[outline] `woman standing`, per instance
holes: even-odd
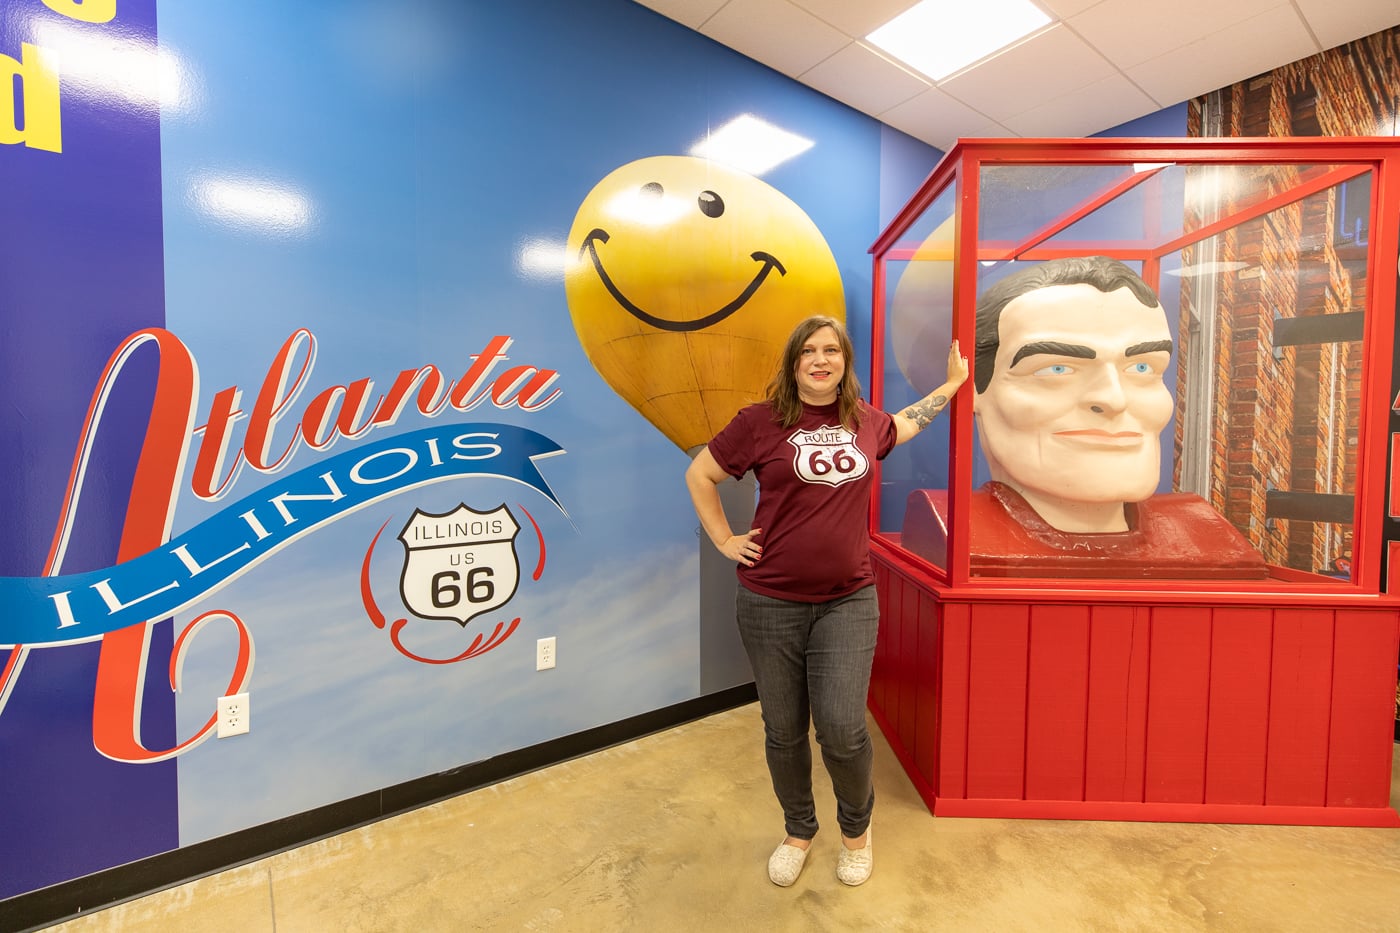
[[[835,792],[842,843],[836,876],[850,886],[867,881],[873,865],[869,823],[873,807],[872,748],[864,717],[879,614],[869,555],[868,521],[873,462],[926,427],[968,377],[967,361],[954,342],[949,352],[947,381],[923,399],[891,416],[861,400],[851,342],[841,322],[819,315],[800,322],[790,335],[763,402],[744,408],[692,461],[685,479],[703,528],[721,553],[739,565],[736,607],[740,635],[753,670],[765,729],[765,750],[774,790],[783,810],[787,836],[768,860],[769,879],[784,887],[796,882],[818,827],[812,790],[809,728],[812,723]],[[728,476],[741,476],[750,469],[757,475],[759,494],[753,529],[734,535],[723,512],[717,486]]]

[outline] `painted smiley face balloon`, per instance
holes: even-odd
[[[889,298],[887,314],[889,341],[898,369],[919,396],[925,395],[940,385],[946,373],[947,348],[952,338],[954,219],[950,217],[924,239],[904,266]]]
[[[582,201],[568,238],[565,284],[569,310],[583,348],[599,374],[615,391],[685,452],[705,444],[742,406],[760,399],[785,340],[796,322],[816,313],[844,320],[844,293],[834,257],[816,225],[794,202],[761,180],[699,157],[658,156],[627,163],[604,177]]]

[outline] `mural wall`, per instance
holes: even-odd
[[[1365,175],[1233,232],[1221,245],[1218,259],[1229,264],[1254,256],[1279,257],[1281,235],[1307,244],[1302,253],[1280,263],[1292,274],[1232,283],[1216,345],[1222,361],[1218,390],[1220,398],[1253,397],[1261,388],[1253,375],[1265,365],[1263,350],[1283,319],[1308,308],[1307,315],[1341,314],[1366,305],[1366,252],[1370,239],[1370,179]],[[1359,336],[1330,327],[1289,347],[1290,365],[1332,376],[1326,389],[1268,397],[1264,409],[1288,412],[1293,433],[1319,437],[1307,450],[1273,451],[1266,446],[1244,456],[1218,448],[1212,453],[1211,476],[1246,473],[1261,477],[1249,494],[1218,505],[1274,562],[1347,575],[1351,559],[1351,530],[1348,522],[1329,522],[1320,514],[1304,523],[1276,520],[1285,510],[1271,507],[1269,486],[1300,488],[1306,485],[1350,495],[1356,470],[1346,438],[1355,435],[1361,371]],[[1334,48],[1191,101],[1188,110],[1188,135],[1210,137],[1271,136],[1395,136],[1400,128],[1400,35],[1399,26]],[[1224,437],[1234,429],[1221,414],[1232,406],[1221,404],[1212,430]],[[1260,339],[1231,340],[1235,332]]]
[[[750,394],[779,320],[821,309],[845,313],[859,347],[868,345],[869,247],[882,225],[881,182],[911,192],[938,154],[626,0],[300,4],[195,4],[142,0],[12,0],[0,10],[0,156],[7,210],[0,228],[0,502],[7,533],[0,546],[0,795],[0,899],[746,683],[747,670],[701,607],[724,599],[702,585],[701,539],[681,479],[690,452]],[[741,117],[791,148],[771,167],[699,148]],[[216,697],[245,692],[247,735],[216,739]],[[536,641],[556,637],[557,667],[536,673]]]
[[[1189,135],[1215,137],[1254,136],[1400,136],[1400,26],[1343,45],[1190,101],[1188,116]],[[1358,303],[1365,300],[1365,276],[1356,274],[1369,237],[1372,218],[1358,206],[1367,204],[1366,191],[1353,191],[1349,199],[1344,195],[1328,199],[1296,222],[1310,222],[1341,244],[1325,255],[1316,256],[1295,287],[1314,295],[1324,294],[1337,306],[1337,295]],[[1400,384],[1392,387],[1389,507],[1384,533],[1390,557],[1383,572],[1390,579],[1400,552],[1400,492],[1396,479],[1396,454],[1400,452]],[[1343,571],[1351,561],[1350,540],[1347,528],[1329,538],[1291,533],[1276,543],[1290,554],[1319,554]],[[1332,394],[1342,407],[1355,397],[1361,368],[1329,359],[1329,366],[1345,374]],[[1259,315],[1259,300],[1243,302],[1238,313],[1243,321],[1273,318],[1271,314]],[[1345,343],[1309,348],[1310,363],[1315,366],[1335,347],[1346,347]],[[1268,230],[1259,230],[1249,248],[1267,247]],[[1400,695],[1397,691],[1395,736],[1400,740]],[[1350,479],[1348,462],[1341,460],[1341,483]]]

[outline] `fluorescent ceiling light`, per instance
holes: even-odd
[[[1180,277],[1194,277],[1215,274],[1233,272],[1249,268],[1249,264],[1244,262],[1207,261],[1173,270],[1163,269],[1164,274]]]
[[[756,177],[812,147],[813,141],[774,126],[749,114],[742,114],[708,135],[689,150],[690,155],[725,163]]]
[[[1051,22],[1051,18],[1029,0],[924,0],[866,36],[866,40],[935,81],[939,81],[1032,33]]]

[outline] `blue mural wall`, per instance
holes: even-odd
[[[869,243],[939,154],[627,0],[564,0],[194,4],[164,0],[9,0],[0,9],[0,70],[13,76],[0,95],[0,168],[7,208],[0,229],[0,508],[8,533],[0,543],[0,796],[0,899],[700,696],[697,526],[681,479],[688,457],[610,386],[579,342],[565,294],[566,239],[588,192],[614,169],[654,156],[685,156],[712,132],[745,113],[812,143],[760,179],[811,219],[834,258],[857,347],[868,345]],[[247,692],[249,735],[214,739],[216,697]],[[557,637],[558,667],[535,672],[535,641]],[[683,249],[658,242],[657,269],[683,261]]]
[[[1187,135],[1187,121],[1188,105],[1183,102],[1092,135],[1103,138],[1179,138]]]

